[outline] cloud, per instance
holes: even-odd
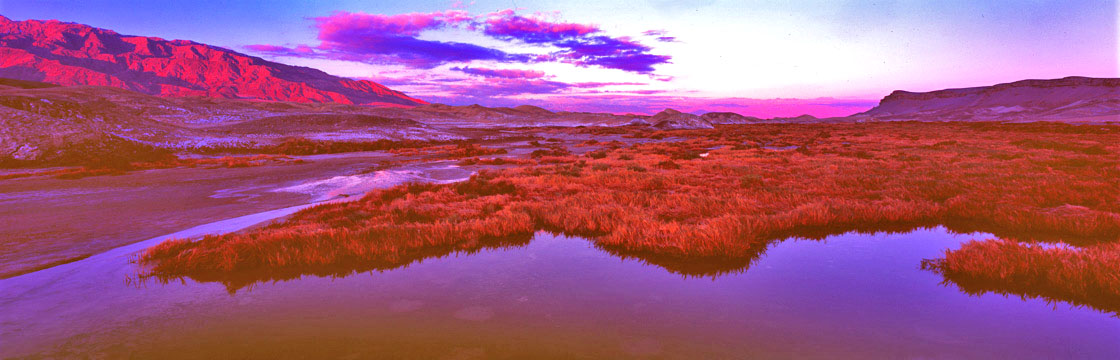
[[[532,70],[508,69],[469,68],[471,67],[453,67],[449,70],[486,77],[507,78],[515,78],[528,79],[541,78],[545,76],[544,71]]]
[[[293,56],[297,57],[304,56],[313,56],[316,50],[306,45],[300,45],[293,48],[290,48],[282,46],[263,44],[245,45],[247,49],[260,53],[267,53],[272,55],[287,56]]]
[[[652,37],[661,42],[677,42],[676,37],[666,35],[669,33],[665,30],[648,30],[641,33],[646,36]]]
[[[671,56],[650,54],[651,48],[627,37],[614,37],[598,34],[602,31],[595,25],[566,23],[551,21],[538,14],[534,16],[521,16],[510,10],[489,14],[484,23],[483,33],[500,40],[518,41],[530,44],[548,44],[561,49],[550,54],[550,60],[574,64],[578,66],[595,66],[638,73],[653,73],[655,65],[669,63]]]
[[[418,36],[421,31],[453,26],[471,21],[475,18],[464,10],[449,10],[443,12],[421,13],[413,13],[393,15],[354,13],[342,11],[336,12],[329,16],[313,18],[319,31],[319,39],[326,41],[340,41],[343,37],[357,34],[366,35],[390,36],[394,35],[407,36]]]
[[[540,71],[513,69],[499,69],[460,67],[453,67],[448,70],[468,75],[441,74],[429,71],[411,70],[403,76],[400,72],[390,76],[385,75],[368,78],[373,81],[405,88],[415,95],[440,99],[459,99],[458,102],[484,103],[489,104],[494,100],[532,97],[538,95],[570,95],[615,92],[599,90],[608,87],[626,86],[625,87],[645,86],[649,84],[640,82],[575,82],[571,83],[552,80],[552,76]]]
[[[422,31],[461,26],[473,21],[473,16],[462,10],[451,10],[442,12],[389,15],[337,12],[329,16],[315,18],[320,44],[316,46],[300,45],[293,48],[263,44],[245,46],[250,50],[271,55],[330,59],[377,64],[398,64],[415,68],[428,69],[450,62],[468,62],[478,60],[486,60],[502,62],[529,62],[532,58],[527,55],[511,54],[495,49],[467,43],[424,40],[417,37]]]
[[[467,62],[477,60],[490,60],[502,62],[525,62],[529,60],[528,56],[511,54],[495,49],[467,43],[434,41],[417,39],[421,31],[459,26],[474,20],[472,16],[461,9],[442,12],[390,15],[338,12],[326,17],[315,18],[316,26],[319,30],[318,38],[321,42],[316,48],[318,56],[333,59],[385,64],[400,64],[417,68],[430,68],[449,62]]]
[[[336,12],[328,16],[313,18],[318,32],[319,45],[300,45],[293,47],[263,44],[245,46],[251,51],[278,56],[317,58],[360,62],[374,64],[397,64],[420,69],[428,69],[449,63],[470,63],[474,61],[492,61],[502,63],[529,63],[550,62],[567,63],[583,67],[593,66],[643,74],[653,74],[656,65],[669,63],[671,56],[651,54],[652,48],[627,37],[614,37],[603,34],[597,25],[559,22],[539,13],[527,16],[518,15],[514,10],[505,10],[481,16],[472,15],[464,10],[449,10],[438,12],[389,15],[345,12]],[[422,32],[443,29],[457,29],[476,33],[511,44],[528,44],[543,48],[545,52],[533,54],[507,52],[501,49],[468,43],[420,39]]]
[[[792,117],[808,114],[819,118],[845,116],[864,111],[873,106],[872,101],[846,100],[826,98],[814,99],[769,99],[686,97],[658,94],[654,91],[637,90],[620,93],[565,94],[553,94],[543,98],[535,98],[439,96],[426,97],[427,100],[454,105],[468,105],[481,102],[487,106],[500,106],[535,105],[554,111],[597,112],[620,114],[641,114],[652,115],[666,108],[672,108],[686,113],[730,112],[767,119],[777,117]],[[654,94],[648,95],[640,94],[646,92]]]
[[[615,38],[604,36],[596,36],[592,37],[563,41],[553,44],[559,47],[568,49],[552,54],[565,62],[584,67],[595,66],[639,73],[652,73],[655,65],[668,63],[671,57],[666,55],[655,55],[647,53],[651,48],[631,40],[626,37]]]
[[[254,44],[245,46],[247,49],[258,52],[273,53],[278,53],[288,51],[291,49],[282,46],[263,44]]]
[[[578,83],[573,83],[572,86],[579,88],[594,88],[601,87],[610,86],[631,85],[638,86],[649,85],[645,83],[629,82],[580,82]]]
[[[517,40],[531,44],[553,43],[566,40],[576,39],[594,33],[600,32],[599,28],[594,25],[552,22],[545,19],[541,15],[528,17],[518,15],[512,10],[505,10],[489,14],[484,22],[483,33],[491,37],[502,40]]]
[[[443,90],[455,93],[460,97],[484,100],[505,97],[517,97],[526,95],[555,94],[565,93],[570,95],[574,92],[586,93],[599,92],[597,91],[585,91],[585,89],[596,89],[609,86],[632,85],[647,85],[642,83],[610,82],[587,82],[571,83],[535,78],[530,79],[522,78],[496,77],[488,77],[478,81],[459,81],[453,84],[445,84]]]
[[[485,99],[491,99],[495,97],[502,97],[535,94],[554,94],[570,88],[570,84],[562,82],[539,79],[487,78],[479,82],[468,83],[464,85],[454,86],[454,91],[462,95],[466,98]]]

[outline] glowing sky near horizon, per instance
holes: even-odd
[[[191,40],[221,46],[284,63],[314,67],[339,76],[367,78],[434,102],[499,106],[528,103],[553,109],[648,113],[668,106],[687,111],[732,111],[755,116],[840,116],[867,109],[892,90],[926,91],[946,88],[980,86],[1031,78],[1058,78],[1068,76],[1118,77],[1118,1],[962,1],[549,1],[545,0],[452,2],[448,1],[211,1],[169,2],[88,0],[83,2],[0,0],[0,14],[16,19],[57,19],[112,29],[122,33]]]

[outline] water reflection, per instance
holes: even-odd
[[[337,279],[359,274],[388,271],[405,268],[428,259],[439,259],[451,256],[465,256],[475,254],[485,250],[501,250],[522,247],[530,243],[534,234],[522,234],[505,238],[489,239],[466,246],[429,246],[413,252],[399,254],[396,261],[390,263],[368,262],[356,262],[313,266],[291,267],[275,269],[261,269],[233,272],[197,272],[182,276],[167,276],[152,274],[141,268],[136,277],[130,277],[126,281],[137,286],[143,286],[149,281],[153,280],[165,284],[182,281],[186,278],[198,282],[213,282],[223,284],[231,295],[243,289],[251,290],[254,285],[261,283],[272,283],[302,279],[306,277],[316,277]],[[134,256],[132,264],[138,263]]]
[[[1114,317],[1120,318],[1120,300],[1111,294],[1088,291],[1080,294],[1073,294],[1060,290],[1038,286],[1027,286],[1004,281],[998,282],[970,278],[963,276],[955,276],[939,271],[933,263],[942,259],[925,259],[922,264],[922,269],[939,274],[944,278],[941,284],[946,287],[956,289],[964,293],[977,298],[990,294],[1018,298],[1022,300],[1040,300],[1054,308],[1066,307],[1070,306],[1089,309],[1109,314]]]
[[[590,246],[624,260],[632,260],[686,277],[707,278],[715,279],[724,276],[733,276],[745,273],[765,255],[767,250],[785,241],[822,241],[831,237],[846,235],[868,236],[875,235],[896,235],[935,229],[959,236],[968,234],[969,239],[992,238],[994,235],[971,231],[976,228],[965,224],[955,224],[952,228],[907,224],[880,224],[835,228],[800,229],[795,232],[779,234],[781,240],[768,241],[756,247],[756,251],[737,257],[676,257],[636,251],[623,247],[608,246],[588,240]],[[193,273],[184,277],[199,282],[213,282],[223,284],[231,295],[244,289],[251,290],[254,284],[295,280],[306,277],[341,278],[358,274],[389,271],[406,267],[430,259],[440,259],[452,256],[466,256],[489,250],[509,250],[529,245],[534,234],[521,234],[505,238],[484,240],[464,246],[434,246],[402,254],[393,263],[359,262],[334,264],[309,267],[294,267],[235,272]],[[966,294],[977,296],[990,293],[1027,299],[1040,299],[1050,304],[1066,303],[1120,316],[1120,308],[1111,297],[1104,296],[1086,301],[1029,287],[1009,288],[1005,285],[944,276],[941,285],[952,285]],[[142,270],[136,285],[142,286],[146,280],[154,280],[164,283],[180,281],[184,278],[147,274]],[[930,264],[938,260],[932,256],[913,262],[912,267],[938,273]],[[554,237],[564,234],[547,233]]]
[[[169,284],[150,283],[141,288],[123,285],[119,280],[129,266],[111,259],[91,259],[67,270],[55,269],[0,281],[0,356],[187,358],[213,357],[496,358],[619,358],[636,357],[683,358],[851,358],[1116,357],[1120,321],[1090,310],[1048,307],[1042,301],[990,296],[972,297],[939,285],[940,276],[918,269],[916,264],[972,237],[935,229],[899,234],[843,234],[818,241],[794,239],[770,246],[746,271],[705,278],[681,275],[636,259],[621,259],[583,239],[539,233],[532,239],[417,259],[406,267],[342,277],[304,276],[297,280],[254,283],[252,290],[229,295],[224,284],[186,280]]]

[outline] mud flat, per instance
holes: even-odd
[[[448,167],[447,162],[433,166],[410,165],[385,173],[375,172],[381,162],[399,158],[382,151],[321,156],[305,156],[303,163],[227,169],[179,168],[133,172],[118,176],[101,176],[69,180],[50,177],[35,177],[0,180],[0,217],[6,220],[0,231],[0,279],[82,258],[124,245],[206,223],[343,196],[359,195],[372,188],[425,179],[424,171]],[[453,170],[443,170],[444,174],[437,171],[432,176],[460,176]]]

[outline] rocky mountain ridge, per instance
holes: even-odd
[[[110,86],[158,96],[196,96],[310,103],[332,103],[408,107],[427,103],[371,81],[349,79],[330,75],[315,69],[281,64],[218,47],[185,40],[168,40],[152,37],[123,35],[114,31],[75,23],[34,20],[16,21],[0,16],[0,77],[44,82],[66,86],[79,85]]]

